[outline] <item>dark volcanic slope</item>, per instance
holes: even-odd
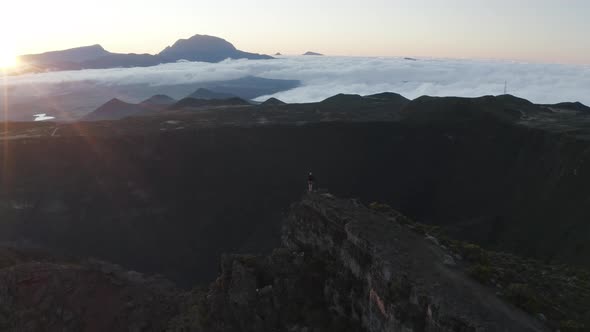
[[[387,98],[339,96],[322,103],[266,107],[254,106],[187,112],[177,111],[149,117],[134,117],[116,122],[84,123],[69,125],[37,124],[10,124],[3,133],[0,154],[3,158],[0,199],[0,235],[6,239],[26,238],[48,246],[109,259],[142,271],[157,271],[185,285],[210,279],[216,271],[217,256],[223,252],[261,252],[277,244],[280,214],[305,189],[305,174],[312,169],[322,186],[341,196],[356,196],[368,201],[384,201],[419,221],[441,225],[459,238],[469,239],[488,247],[509,250],[544,259],[590,266],[588,240],[590,211],[585,203],[589,193],[580,183],[590,182],[590,161],[584,133],[588,125],[588,115],[557,113],[511,96],[474,98],[420,98],[407,104],[402,110]]]

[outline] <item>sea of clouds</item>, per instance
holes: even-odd
[[[393,57],[344,57],[294,56],[268,60],[227,60],[220,63],[181,62],[144,68],[127,68],[57,72],[7,77],[0,85],[25,86],[39,86],[92,81],[102,85],[148,84],[152,86],[160,86],[235,79],[246,76],[254,76],[276,79],[298,79],[303,84],[295,89],[278,93],[272,96],[287,102],[308,102],[319,101],[338,93],[369,94],[387,91],[400,93],[408,98],[415,98],[422,95],[471,97],[503,94],[505,82],[509,93],[539,103],[553,103],[565,101],[579,101],[590,105],[590,65],[541,64],[521,62],[419,58],[415,60]],[[264,100],[271,96],[260,96],[257,100]]]

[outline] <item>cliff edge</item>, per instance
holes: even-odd
[[[403,224],[403,215],[392,216],[378,213],[353,200],[343,200],[326,193],[314,193],[305,196],[302,201],[293,205],[284,225],[282,247],[268,256],[231,255],[223,257],[221,265],[221,276],[214,282],[201,302],[176,320],[176,324],[186,324],[189,319],[197,330],[215,331],[475,331],[547,331],[542,322],[498,298],[493,290],[475,282],[466,275],[460,261],[455,258],[433,238],[419,234]]]

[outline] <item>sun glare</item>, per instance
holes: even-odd
[[[7,49],[0,48],[0,69],[6,69],[14,67],[17,65],[17,57],[14,53]]]

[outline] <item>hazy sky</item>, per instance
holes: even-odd
[[[241,49],[252,52],[298,54],[311,50],[333,55],[391,56],[416,56],[519,59],[548,62],[590,63],[590,0],[303,0],[291,1],[269,0],[232,1],[226,0],[91,0],[34,0],[30,1],[2,0],[0,4],[0,46],[19,54],[32,53],[98,43],[113,52],[156,53],[176,40],[196,34],[208,34],[223,37]]]

